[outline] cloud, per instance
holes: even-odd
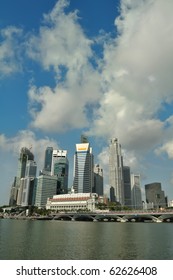
[[[51,12],[43,15],[43,21],[36,35],[30,34],[26,43],[26,53],[29,58],[40,64],[43,70],[50,72],[54,78],[54,85],[39,86],[31,84],[28,92],[29,104],[28,109],[32,118],[30,125],[32,129],[39,129],[45,132],[64,132],[69,130],[78,129],[88,130],[86,134],[106,139],[117,136],[125,153],[126,163],[130,165],[135,169],[142,165],[142,156],[154,151],[159,157],[163,152],[172,157],[171,146],[173,134],[173,125],[171,112],[167,119],[161,119],[160,112],[173,101],[173,83],[172,79],[173,67],[173,58],[172,54],[173,44],[173,21],[172,16],[173,2],[169,0],[164,2],[160,0],[122,0],[120,6],[119,17],[115,19],[115,29],[118,35],[114,38],[102,32],[95,39],[87,37],[80,24],[79,11],[68,12],[69,0],[58,0]],[[9,60],[13,66],[16,61],[16,39],[23,31],[13,28],[5,29],[1,34],[5,50],[6,43],[9,50]],[[7,55],[0,46],[0,63],[5,74],[5,59]],[[98,44],[102,44],[103,50],[101,57],[95,56],[94,47]],[[98,157],[104,164],[105,154],[104,149]],[[15,45],[12,53],[12,41]],[[28,139],[34,139],[34,135]],[[6,69],[6,73],[11,70]],[[3,141],[3,135],[0,140]]]
[[[18,28],[14,26],[9,26],[5,28],[0,30],[0,77],[9,75],[13,73],[21,71],[22,69],[21,57],[20,52],[21,52],[20,39],[23,33],[22,29]]]
[[[169,141],[164,144],[155,150],[156,155],[166,154],[164,153],[166,153],[169,159],[173,159],[173,140],[172,140],[170,141]]]
[[[91,118],[92,111],[91,107],[97,103],[100,96],[100,78],[98,72],[94,68],[90,60],[93,56],[91,45],[94,43],[86,37],[79,23],[79,19],[76,11],[69,13],[65,13],[65,9],[68,5],[68,1],[58,1],[52,11],[48,14],[44,14],[44,22],[40,28],[38,36],[31,36],[28,42],[28,56],[34,60],[38,61],[42,65],[45,70],[53,70],[56,84],[53,89],[47,86],[38,88],[33,85],[30,89],[28,94],[30,102],[30,108],[33,120],[31,125],[44,131],[52,131],[57,132],[65,131],[68,129],[87,127]]]
[[[78,21],[77,11],[71,12],[66,14],[64,10],[68,6],[69,2],[64,0],[59,0],[50,13],[44,15],[44,22],[40,28],[38,36],[31,36],[28,43],[28,54],[31,58],[40,62],[44,68],[48,70],[52,67],[56,73],[61,73],[61,67],[64,66],[69,70],[74,72],[73,74],[75,78],[79,73],[79,72],[85,64],[87,64],[88,59],[92,54],[91,47],[92,41],[87,38],[84,33]]]
[[[29,130],[23,130],[18,132],[16,136],[9,138],[2,134],[0,136],[0,152],[5,152],[7,156],[8,153],[9,154],[14,158],[16,158],[16,171],[17,169],[17,160],[18,156],[20,153],[21,148],[24,147],[30,148],[34,155],[39,168],[43,168],[44,160],[44,156],[45,156],[44,152],[47,146],[51,146],[58,149],[58,143],[54,140],[47,137],[38,139],[35,134],[35,133]]]
[[[102,85],[104,92],[99,101],[99,105],[94,114],[93,122],[89,130],[89,134],[107,139],[113,137],[117,137],[122,145],[124,164],[130,166],[131,172],[140,173],[143,180],[160,180],[164,180],[160,174],[167,157],[173,159],[173,116],[170,110],[170,116],[165,120],[161,112],[166,111],[167,105],[171,106],[173,98],[173,83],[172,79],[173,65],[173,57],[172,55],[173,43],[172,35],[173,31],[173,20],[171,12],[173,8],[173,2],[169,0],[165,2],[158,0],[148,0],[144,1],[136,0],[122,0],[121,4],[119,17],[115,19],[115,28],[119,35],[113,39],[108,38],[104,43],[103,48],[103,58],[99,65],[100,69]],[[99,158],[103,164],[103,168],[107,169],[103,162],[107,162],[105,152],[101,151]],[[168,191],[170,185],[170,181],[166,180],[164,188]],[[170,168],[167,163],[165,167],[165,174],[169,172]],[[164,156],[164,161],[159,163],[158,157]],[[150,163],[152,156],[155,160],[151,169]]]
[[[53,71],[56,85],[52,88],[48,86],[38,87],[32,85],[28,93],[30,104],[29,108],[32,118],[31,127],[48,132],[63,132],[71,129],[80,128],[88,130],[86,134],[106,139],[117,137],[125,152],[126,164],[130,164],[133,170],[142,168],[143,156],[156,150],[157,157],[161,154],[161,150],[166,149],[173,134],[171,116],[166,120],[160,118],[160,112],[173,101],[172,91],[173,87],[172,77],[173,67],[173,59],[172,55],[173,43],[172,37],[173,27],[172,11],[173,7],[172,1],[150,0],[122,0],[119,17],[115,19],[115,25],[118,35],[114,39],[103,32],[99,34],[95,40],[87,37],[80,25],[79,11],[65,12],[70,2],[60,0],[55,6],[50,13],[44,15],[44,19],[37,36],[31,36],[28,42],[27,49],[28,56],[41,64],[46,71]],[[102,57],[98,58],[93,51],[94,44],[102,44],[103,50]],[[101,163],[105,155],[102,150],[100,157]],[[163,145],[165,136],[168,143]],[[94,59],[97,63],[93,64]]]
[[[172,102],[173,98],[172,92],[173,88],[172,74],[173,70],[173,58],[172,54],[173,44],[172,36],[173,28],[173,21],[172,17],[173,1],[168,1],[164,2],[160,0],[156,1],[152,0],[143,1],[135,0],[121,0],[120,16],[115,20],[115,27],[119,35],[115,38],[104,43],[104,47],[101,76],[102,74],[102,84],[105,84],[105,91],[102,97],[97,111],[95,111],[95,119],[89,133],[93,135],[103,135],[106,137],[118,137],[124,148],[131,149],[138,152],[142,152],[152,149],[156,146],[161,144],[163,140],[163,134],[172,137],[173,135],[168,132],[164,120],[159,119],[159,113],[163,108],[163,104],[168,104]]]
[[[33,119],[31,123],[32,127],[40,129],[47,132],[63,132],[77,128],[81,128],[89,126],[89,120],[87,116],[89,114],[89,118],[91,118],[92,108],[90,110],[90,105],[96,104],[98,96],[98,84],[93,81],[94,75],[89,78],[89,81],[86,77],[86,81],[83,81],[83,85],[76,84],[73,86],[67,88],[56,85],[53,89],[47,86],[36,88],[36,86],[31,86],[28,93],[29,101],[30,102],[29,109]],[[92,94],[94,89],[96,94]]]

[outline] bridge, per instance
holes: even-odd
[[[157,212],[147,211],[136,212],[128,211],[117,211],[115,212],[109,212],[89,213],[59,213],[53,215],[52,219],[55,220],[78,221],[82,221],[103,222],[153,222],[157,223],[166,222],[173,222],[173,211],[162,212],[156,211]]]

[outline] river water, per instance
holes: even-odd
[[[3,260],[64,260],[146,260],[173,260],[173,223],[122,223],[100,222],[85,222],[63,221],[54,221],[56,220],[45,221],[17,220],[7,219],[0,219],[0,259]]]

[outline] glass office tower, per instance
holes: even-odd
[[[130,167],[128,166],[123,166],[123,172],[124,188],[124,205],[128,207],[131,207],[131,178]]]
[[[50,172],[51,172],[52,161],[53,147],[47,147],[45,153],[44,167],[43,171],[44,171],[48,174]]]
[[[67,150],[53,150],[52,158],[52,162],[51,175],[56,176],[57,176],[57,194],[67,194],[68,192],[68,180],[69,162],[67,156]]]
[[[74,158],[74,178],[73,187],[75,192],[78,193],[88,193],[92,192],[94,180],[94,174],[93,170],[94,158],[92,152],[92,148],[91,148],[89,143],[79,143],[81,144],[76,144],[76,150]]]

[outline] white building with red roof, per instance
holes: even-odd
[[[87,210],[93,212],[95,211],[95,207],[98,196],[96,193],[70,193],[72,194],[54,195],[53,198],[48,198],[47,200],[46,209],[62,211],[68,211]]]

